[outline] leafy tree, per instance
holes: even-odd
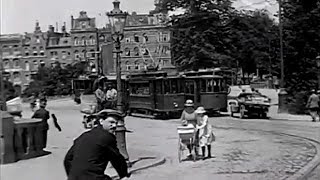
[[[34,93],[38,94],[43,91],[45,91],[48,96],[61,95],[66,95],[71,93],[71,80],[78,77],[80,75],[85,73],[85,65],[82,63],[77,63],[72,65],[68,65],[64,68],[63,69],[58,61],[55,66],[56,67],[51,68],[45,67],[39,67],[37,75],[34,77],[28,88],[25,89],[24,94],[28,96],[29,96]]]

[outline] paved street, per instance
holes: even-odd
[[[318,140],[320,136],[319,131],[320,123],[312,123],[308,121],[261,120],[252,119],[242,120],[236,118],[224,117],[218,117],[210,118],[210,122],[215,126],[215,133],[217,137],[217,141],[213,144],[213,154],[215,158],[197,162],[185,161],[178,163],[177,138],[176,128],[179,124],[178,120],[163,121],[131,117],[127,117],[126,122],[128,129],[133,130],[133,133],[128,134],[127,140],[129,155],[137,157],[158,155],[167,159],[164,165],[159,166],[135,173],[131,179],[153,179],[157,180],[168,179],[179,179],[190,180],[196,178],[200,180],[213,179],[284,179],[291,176],[309,163],[313,158],[317,151],[313,143],[305,139],[285,135],[275,134],[273,133],[287,133]],[[1,179],[18,179],[22,176],[27,180],[43,180],[64,179],[65,175],[62,164],[65,153],[72,143],[72,139],[78,136],[83,131],[79,109],[72,101],[57,101],[49,102],[48,108],[50,112],[56,114],[63,129],[61,134],[50,124],[48,148],[46,149],[53,154],[35,159],[20,161],[14,164],[6,165],[1,167]],[[309,179],[313,180],[320,177],[318,174],[314,173]],[[25,111],[24,116],[28,117],[32,113]],[[40,173],[35,174],[34,168]],[[143,153],[138,155],[135,152]],[[108,172],[113,171],[108,168]]]

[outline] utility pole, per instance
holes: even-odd
[[[0,97],[1,95],[0,99],[1,97],[0,104],[1,102],[0,106],[0,110],[5,111],[6,111],[6,102],[4,90],[4,85],[3,74],[4,70],[3,63],[3,58],[2,47],[0,47],[0,89],[1,93]],[[1,37],[1,31],[0,33],[0,39]],[[2,45],[1,42],[0,45]]]
[[[279,27],[280,43],[280,52],[281,68],[281,79],[280,86],[282,90],[284,87],[284,67],[283,50],[283,30],[282,13],[282,0],[279,0]]]

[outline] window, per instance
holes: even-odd
[[[134,56],[139,56],[139,49],[140,48],[136,47],[134,49]]]
[[[130,38],[126,38],[125,41],[126,43],[130,43],[131,39],[130,41]]]
[[[166,34],[165,33],[162,37],[162,41],[165,42],[169,41],[168,40],[168,35]]]
[[[36,36],[36,43],[40,44],[38,43],[40,43],[40,39],[39,36]]]
[[[134,40],[135,42],[139,42],[139,36],[136,34],[134,34]]]
[[[87,39],[83,36],[81,40],[81,45],[86,45],[85,39]]]
[[[18,72],[14,72],[13,75],[15,81],[21,80],[20,79],[20,73]]]
[[[77,46],[78,44],[78,38],[76,36],[74,39],[74,45]]]
[[[64,44],[68,44],[70,42],[68,40],[64,40],[63,43]]]
[[[137,63],[135,63],[135,70],[140,70],[140,65]]]
[[[20,67],[19,60],[20,59],[13,59],[13,65],[15,68]]]
[[[149,55],[149,53],[148,49],[144,48],[143,51],[142,49],[143,55]]]
[[[144,32],[143,37],[144,38],[143,41],[144,43],[148,42],[148,37]]]
[[[30,70],[30,66],[28,61],[25,61],[25,70],[28,71]]]
[[[19,47],[19,45],[15,45],[12,47],[17,48]]]
[[[5,49],[9,47],[6,45],[1,46],[4,48],[2,49]]]
[[[39,61],[35,60],[33,62],[33,70],[37,70],[38,68],[38,62]]]
[[[89,39],[91,45],[95,45],[95,38],[92,36],[90,36]]]
[[[42,67],[45,66],[45,62],[42,60],[40,60],[40,64]]]
[[[35,50],[33,53],[33,56],[37,56],[38,54]]]
[[[66,59],[67,55],[66,51],[62,51],[62,59]]]
[[[76,61],[77,60],[80,58],[80,55],[78,50],[75,50],[74,53]]]
[[[156,85],[155,90],[156,94],[163,94],[162,89],[162,81],[161,80],[157,80],[156,83]]]
[[[10,68],[10,64],[8,59],[4,59],[3,61],[4,65],[5,70],[6,69]]]
[[[30,81],[31,80],[30,75],[26,74],[28,75],[25,75],[25,79],[28,81]]]
[[[125,56],[130,56],[130,49],[129,48],[125,48],[124,53],[125,51]]]
[[[150,93],[149,83],[134,83],[129,86],[131,86],[131,90],[130,94],[139,95],[149,95]]]
[[[44,51],[41,51],[40,54],[42,56],[44,56],[45,55]]]
[[[27,50],[25,53],[25,56],[29,56],[29,52]]]
[[[95,50],[91,49],[90,52],[91,58],[95,58]]]
[[[104,35],[100,35],[99,37],[99,41],[104,42],[105,42],[105,36]]]

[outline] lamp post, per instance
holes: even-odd
[[[283,113],[288,112],[287,102],[286,100],[288,95],[284,87],[285,86],[284,79],[284,67],[283,50],[283,32],[282,15],[282,0],[280,0],[278,1],[279,7],[279,32],[280,40],[279,38],[280,44],[280,49],[281,73],[280,90],[278,96],[278,105],[279,103],[278,111],[279,113]]]
[[[115,49],[114,53],[116,53],[116,69],[117,91],[117,110],[123,114],[124,114],[124,110],[122,102],[123,94],[122,96],[121,75],[121,68],[120,55],[122,51],[121,50],[121,41],[124,37],[124,28],[126,24],[126,20],[128,13],[121,10],[120,9],[120,1],[116,0],[113,2],[114,8],[114,9],[109,12],[106,13],[109,19],[111,26],[112,39],[113,39],[115,47]],[[129,158],[126,147],[126,141],[125,134],[127,130],[126,130],[124,122],[124,116],[123,118],[119,118],[117,125],[116,135],[118,144],[117,144],[121,154],[124,156],[127,161],[129,166],[132,166],[129,162]]]
[[[316,58],[317,68],[317,72],[318,86],[318,90],[320,90],[320,56],[319,54]]]

